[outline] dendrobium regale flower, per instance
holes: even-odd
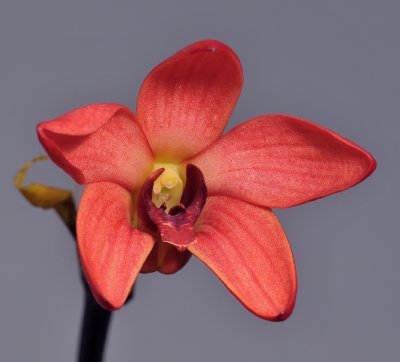
[[[374,171],[376,164],[372,156],[360,147],[332,132],[306,120],[286,115],[262,115],[246,121],[221,136],[240,94],[243,78],[240,61],[231,49],[218,41],[207,40],[190,45],[157,66],[143,82],[138,97],[136,115],[125,106],[117,104],[95,104],[82,107],[38,126],[39,139],[52,160],[80,184],[87,184],[80,202],[77,219],[77,239],[82,266],[89,285],[96,299],[103,307],[113,310],[123,306],[139,272],[174,273],[184,266],[192,254],[208,266],[245,307],[260,317],[271,320],[283,320],[289,316],[294,306],[296,293],[296,271],[291,249],[282,227],[271,209],[295,206],[343,190],[360,182]]]

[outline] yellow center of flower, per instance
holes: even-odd
[[[158,163],[154,165],[154,170],[165,168],[164,172],[158,177],[154,183],[153,187],[152,200],[154,204],[158,207],[162,206],[164,204],[166,207],[166,212],[168,212],[170,208],[178,204],[179,204],[182,195],[184,184],[179,174],[179,169],[177,165],[171,164],[166,164]]]

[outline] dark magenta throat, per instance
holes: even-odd
[[[174,245],[180,250],[183,251],[192,243],[196,240],[195,231],[195,224],[205,204],[207,196],[207,189],[203,175],[200,169],[190,163],[186,167],[186,183],[179,204],[171,207],[167,213],[167,207],[164,203],[158,208],[152,201],[154,183],[164,171],[163,167],[155,171],[144,182],[138,198],[138,220],[142,228],[160,238],[164,242]]]

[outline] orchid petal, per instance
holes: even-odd
[[[208,198],[199,221],[197,241],[189,246],[188,250],[205,263],[220,279],[245,307],[260,317],[269,320],[283,320],[289,316],[294,306],[296,293],[296,275],[295,266],[290,246],[283,230],[276,217],[271,210],[235,199],[222,196],[214,196]]]
[[[81,184],[93,182],[108,181],[117,183],[131,190],[137,187],[153,161],[152,153],[145,137],[139,126],[135,121],[133,113],[125,106],[116,104],[94,104],[79,108],[50,121],[40,123],[37,128],[40,141],[53,161],[67,172],[77,182]]]
[[[103,182],[88,185],[83,194],[79,207],[77,218],[77,235],[80,258],[87,281],[96,299],[104,308],[112,310],[119,309],[124,303],[130,291],[141,268],[152,249],[154,242],[151,236],[132,227],[130,211],[132,206],[132,198],[129,192],[121,186],[111,183]]]
[[[210,195],[217,194],[236,197],[249,202],[270,207],[290,207],[344,190],[360,182],[370,175],[376,169],[376,162],[370,154],[357,145],[326,129],[303,119],[285,115],[264,115],[243,123],[233,129],[201,153],[188,162],[197,165],[203,172]]]
[[[218,41],[208,40],[195,43],[185,48],[159,65],[148,75],[140,89],[137,106],[137,114],[138,120],[157,158],[161,159],[181,161],[195,154],[211,143],[222,133],[240,94],[243,78],[240,61],[231,49]]]

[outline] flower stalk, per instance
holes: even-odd
[[[75,241],[77,240],[76,229],[76,204],[72,194],[69,190],[62,189],[38,183],[25,184],[28,171],[33,164],[39,161],[48,160],[47,156],[38,156],[24,164],[14,178],[14,185],[33,206],[48,209],[54,209],[65,225],[73,237]],[[82,280],[85,292],[85,303],[80,336],[79,349],[77,359],[78,362],[102,362],[105,348],[105,344],[108,333],[112,312],[101,307],[94,298],[83,275]],[[131,292],[128,300],[133,296]]]
[[[103,356],[110,323],[112,315],[112,312],[102,308],[95,300],[92,295],[89,289],[85,287],[85,306],[81,329],[80,343],[77,362],[99,362],[103,361]]]

